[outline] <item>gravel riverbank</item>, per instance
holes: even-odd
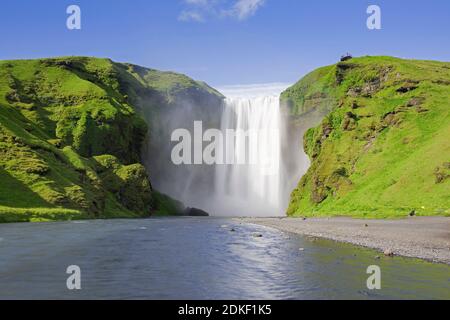
[[[251,218],[239,219],[242,221],[274,228],[284,231],[302,235],[329,239],[358,245],[379,250],[384,253],[419,258],[435,262],[450,264],[450,217],[415,217],[399,220],[366,220],[346,218],[336,218],[317,218],[304,220],[300,218]]]

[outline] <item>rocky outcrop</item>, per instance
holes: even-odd
[[[208,217],[209,215],[207,212],[200,209],[194,208],[188,208],[190,207],[186,208],[184,212],[183,211],[183,215],[187,216],[198,217]]]

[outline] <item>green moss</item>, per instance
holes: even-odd
[[[323,105],[323,101],[334,101],[330,106],[330,110],[320,125],[307,131],[304,138],[305,149],[312,161],[310,168],[292,195],[288,213],[292,216],[314,216],[345,215],[374,218],[403,217],[414,211],[416,215],[450,215],[449,183],[444,169],[450,158],[448,139],[450,135],[450,112],[448,106],[450,102],[450,64],[441,62],[404,60],[388,57],[363,57],[318,70],[302,80],[283,94],[283,99],[290,99],[293,116],[305,117],[307,113]],[[322,97],[314,104],[309,103],[311,94]]]
[[[282,93],[281,98],[282,101],[288,104],[292,115],[302,115],[314,111],[318,111],[322,113],[326,113],[330,111],[332,106],[335,102],[335,97],[334,93],[335,89],[334,85],[336,77],[336,66],[329,66],[320,68],[304,77],[303,79]]]
[[[117,159],[112,156],[103,156],[93,158],[98,162],[97,169],[99,173],[104,187],[116,197],[117,201],[129,210],[144,215],[150,215],[152,208],[152,189],[145,168],[139,164],[124,166],[119,163]]]
[[[156,191],[153,194],[153,200],[155,209],[152,214],[154,216],[161,216],[182,215],[185,208],[182,203],[173,199],[168,196]]]
[[[35,208],[16,208],[12,207],[0,206],[0,223],[21,222],[40,222],[62,220],[68,221],[73,220],[78,220],[88,218],[85,214],[79,211],[66,209],[62,208],[47,208],[43,207]]]
[[[153,192],[145,169],[140,163],[142,145],[147,138],[148,126],[139,113],[144,111],[157,118],[157,109],[162,108],[178,97],[188,97],[194,94],[219,97],[219,93],[205,84],[197,82],[185,76],[169,72],[163,72],[127,64],[115,63],[108,59],[81,57],[64,57],[48,59],[7,61],[0,61],[0,222],[47,220],[61,220],[79,218],[145,217],[162,208],[159,212],[169,214],[174,211],[169,198],[159,201],[153,199]]]

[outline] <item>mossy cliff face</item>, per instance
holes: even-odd
[[[206,85],[198,83],[184,76],[125,64],[115,63],[108,59],[72,57],[64,58],[0,62],[0,222],[72,219],[81,218],[130,217],[180,213],[181,204],[154,191],[149,181],[146,170],[141,163],[142,148],[147,138],[148,127],[140,112],[145,105],[139,102],[151,99],[156,103],[148,108],[163,108],[168,103],[161,99],[161,92],[169,92],[176,96],[192,89],[208,93]],[[146,75],[143,79],[140,74]]]
[[[158,190],[184,202],[188,205],[194,205],[202,206],[204,201],[212,196],[211,182],[214,178],[215,168],[209,165],[181,166],[174,165],[171,158],[172,149],[178,142],[171,141],[172,133],[178,129],[187,129],[194,137],[194,121],[201,121],[203,129],[220,128],[223,101],[224,97],[218,92],[204,83],[193,80],[185,76],[171,72],[160,72],[128,64],[121,67],[126,76],[122,76],[121,85],[130,102],[143,117],[148,125],[148,133],[142,155],[142,159],[149,172],[152,183]]]
[[[288,107],[293,122],[303,121],[304,126],[312,115],[326,114],[320,124],[306,131],[304,138],[304,147],[311,160],[311,167],[292,194],[288,212],[289,216],[313,216],[344,215],[374,217],[388,217],[414,215],[450,215],[450,196],[448,191],[450,186],[450,147],[448,140],[450,133],[450,63],[427,61],[404,60],[388,57],[362,57],[317,70],[283,93],[282,98],[283,104]]]

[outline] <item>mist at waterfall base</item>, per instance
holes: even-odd
[[[247,159],[247,164],[216,165],[214,205],[211,209],[217,214],[223,216],[233,215],[256,216],[284,216],[289,199],[289,194],[295,187],[309,162],[302,153],[301,142],[301,136],[295,137],[292,146],[292,154],[282,153],[283,140],[286,136],[286,118],[284,118],[280,106],[280,94],[289,86],[284,84],[265,84],[263,85],[231,86],[218,88],[226,97],[221,122],[221,131],[225,133],[229,129],[250,133],[247,140],[239,139],[232,141],[226,141],[224,148],[227,151],[234,148],[236,158],[243,157]],[[288,172],[283,159],[296,157],[298,165],[296,172]],[[246,144],[242,149],[242,143]]]
[[[200,108],[190,102],[180,102],[179,106],[160,115],[153,125],[151,136],[158,136],[156,145],[149,147],[149,151],[153,156],[148,166],[153,186],[160,191],[183,202],[186,206],[200,208],[215,216],[284,216],[289,202],[290,193],[294,189],[309,166],[309,160],[303,151],[302,142],[304,129],[292,126],[287,111],[280,107],[280,95],[289,85],[275,84],[228,86],[217,89],[227,98],[219,105],[204,105]],[[171,151],[178,142],[171,141],[171,133],[179,128],[187,129],[194,138],[194,121],[202,121],[204,132],[209,129],[219,129],[224,137],[223,141],[215,141],[224,159],[229,159],[231,153],[234,161],[227,161],[223,164],[174,165],[171,160]],[[243,139],[227,139],[229,130],[235,132],[250,133]],[[207,147],[211,142],[203,142],[203,148]],[[159,156],[154,156],[157,151]]]

